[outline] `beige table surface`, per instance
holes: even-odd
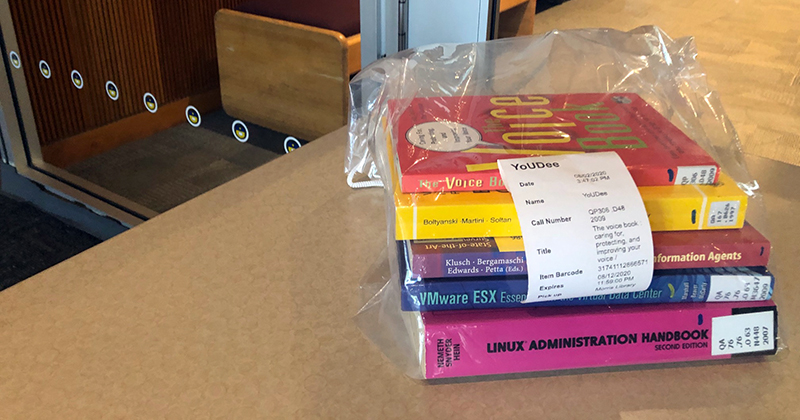
[[[440,385],[430,385],[404,377],[357,330],[351,318],[357,308],[357,283],[383,248],[385,232],[381,190],[350,191],[341,172],[346,131],[342,129],[0,293],[0,418],[87,419],[116,418],[169,419],[244,418],[501,418],[671,419],[676,418],[795,418],[800,413],[798,352],[787,352],[775,359],[735,365],[709,365]],[[777,294],[784,336],[790,344],[797,341],[799,289],[797,279],[800,228],[793,208],[799,201],[799,168],[755,158],[753,168],[761,179],[774,222],[775,259],[780,279]]]
[[[698,48],[698,59],[707,72],[709,82],[720,94],[726,109],[741,136],[746,153],[800,166],[800,52],[800,0],[570,0],[564,4],[537,15],[534,32],[541,33],[556,29],[568,29],[590,27],[605,27],[628,31],[641,25],[658,25],[673,38],[693,36]]]

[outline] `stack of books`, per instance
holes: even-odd
[[[390,101],[389,147],[403,311],[411,315],[408,325],[418,344],[426,379],[635,364],[705,360],[774,353],[776,348],[777,309],[771,300],[775,278],[767,269],[771,243],[744,219],[749,198],[702,148],[635,93],[444,97]],[[652,282],[648,290],[535,303],[525,303],[528,285],[526,257],[514,203],[497,170],[497,159],[615,150],[625,163],[642,197],[653,233],[654,269]],[[608,238],[598,250],[598,259],[605,253],[624,252],[624,245]]]

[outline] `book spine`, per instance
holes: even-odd
[[[507,191],[496,166],[489,170],[480,170],[464,174],[424,175],[408,174],[401,176],[401,188],[404,193],[459,192],[500,191]],[[703,166],[701,170],[714,173],[713,177],[702,176],[693,178],[687,175],[694,174],[693,167],[669,167],[637,166],[628,168],[631,175],[636,185],[643,186],[703,185],[710,185],[717,182],[719,170],[718,166]]]
[[[513,203],[505,204],[492,204],[433,206],[396,207],[396,235],[398,240],[423,239],[442,239],[499,236],[521,236],[521,229]]]
[[[435,176],[417,175],[403,175],[401,178],[402,191],[406,193],[456,192],[497,191],[506,191],[505,187],[498,171],[479,171],[473,172],[468,175],[460,175],[456,174],[452,175]]]
[[[718,165],[712,165],[690,166],[674,166],[670,167],[656,166],[640,166],[628,167],[630,173],[637,186],[660,186],[683,185],[712,185],[718,183],[720,170]]]
[[[505,252],[497,251],[474,253],[439,253],[415,254],[411,257],[410,266],[410,275],[415,278],[454,278],[490,276],[527,275],[527,267],[524,251]]]
[[[526,277],[492,278],[466,278],[462,280],[417,281],[402,284],[402,309],[408,311],[437,311],[533,307],[644,304],[718,301],[762,301],[772,298],[774,278],[769,272],[755,272],[744,269],[730,269],[723,274],[716,270],[703,270],[699,272],[678,270],[656,273],[648,289],[641,291],[532,303],[523,303],[527,293],[528,281]]]
[[[443,252],[413,254],[410,263],[410,276],[417,278],[451,278],[493,276],[527,275],[527,267],[525,251],[456,252]],[[659,233],[654,233],[654,269],[658,270],[721,267],[766,266],[769,258],[769,243],[709,243],[690,245],[682,245],[660,246],[658,242]]]
[[[503,203],[478,205],[433,205],[400,207],[396,207],[396,235],[398,240],[518,236],[522,235],[513,201],[509,200]],[[709,196],[698,190],[695,196],[673,196],[643,192],[642,197],[653,232],[672,231],[726,229],[738,229],[744,225],[747,201],[743,194],[731,196]],[[722,224],[717,220],[726,220]],[[719,213],[725,218],[718,218]]]
[[[461,318],[452,316],[438,317],[434,314],[422,314],[425,327],[423,338],[423,371],[428,379],[645,364],[722,359],[751,355],[767,355],[776,353],[777,307],[771,302],[747,303],[691,304],[664,306],[633,306],[619,311],[613,308],[598,308],[592,311],[534,312],[523,310],[504,311],[500,316],[493,316],[491,311],[480,311]],[[747,340],[748,346],[737,351],[730,348]],[[758,341],[753,343],[751,334],[755,330]]]
[[[660,270],[665,269],[684,269],[718,267],[766,266],[769,262],[770,248],[769,242],[728,243],[721,244],[709,243],[693,247],[676,245],[667,247],[654,246],[654,269]]]

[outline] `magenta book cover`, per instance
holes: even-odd
[[[499,310],[428,312],[422,314],[424,329],[424,372],[428,379],[642,364],[720,359],[750,355],[774,354],[776,350],[777,308],[772,301],[760,302],[698,303],[663,305],[635,305],[612,307],[594,307],[530,308]]]

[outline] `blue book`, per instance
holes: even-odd
[[[523,307],[530,306],[564,306],[642,304],[696,302],[751,301],[769,300],[772,296],[775,277],[764,267],[726,267],[660,270],[655,271],[650,287],[643,291],[532,303],[522,303],[527,293],[528,281],[526,276],[502,276],[422,279],[407,275],[405,259],[401,254],[401,275],[402,309],[406,311],[432,311]]]

